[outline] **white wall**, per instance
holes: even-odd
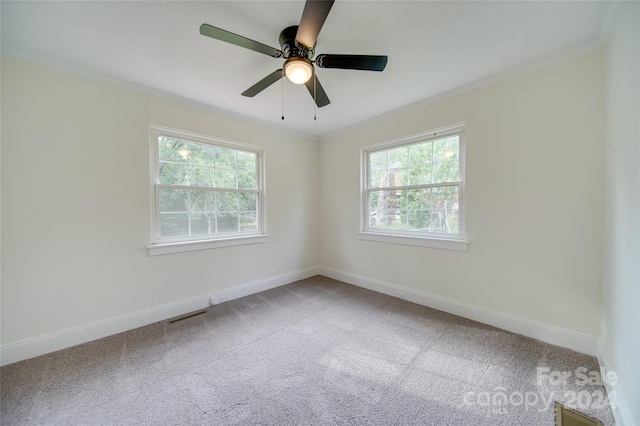
[[[317,266],[319,242],[317,226],[318,150],[316,141],[101,81],[11,58],[2,57],[2,344],[3,348],[85,326],[119,318],[236,286],[306,270]],[[268,243],[149,257],[145,247],[150,241],[149,123],[264,147],[266,161],[267,229],[270,236]]]
[[[232,117],[101,81],[10,58],[2,57],[2,192],[1,344],[4,349],[45,338],[76,344],[79,333],[70,340],[58,339],[61,333],[107,322],[271,277],[291,277],[322,265],[333,271],[392,284],[587,337],[600,338],[607,367],[617,371],[621,379],[617,388],[629,411],[620,415],[631,424],[640,424],[640,413],[632,401],[640,400],[639,270],[640,200],[639,11],[637,2],[622,5],[607,52],[600,50],[434,104],[403,113],[319,142]],[[150,236],[149,123],[261,146],[266,150],[268,243],[151,257],[146,254]],[[467,122],[467,221],[469,252],[458,252],[361,241],[357,237],[359,225],[360,147],[459,122]]]
[[[434,104],[410,111],[316,143],[306,138],[120,86],[10,58],[2,57],[2,348],[135,314],[266,278],[287,276],[322,265],[332,270],[389,283],[596,339],[600,337],[601,304],[604,353],[622,377],[638,375],[638,246],[639,164],[637,80],[638,46],[633,12],[623,11],[607,51],[600,50]],[[149,123],[262,146],[266,152],[269,243],[152,257],[144,249],[150,239]],[[471,242],[468,253],[359,241],[358,236],[360,147],[459,122],[467,122],[467,230]],[[630,402],[638,398],[637,381],[621,379],[620,388]],[[607,118],[607,164],[605,201],[605,99]],[[600,277],[605,276],[602,304]],[[605,63],[608,71],[605,97]]]
[[[347,133],[327,138],[321,143],[322,209],[321,265],[341,273],[403,287],[534,323],[538,323],[598,339],[600,330],[603,207],[604,103],[604,53],[601,49],[584,55],[434,104],[393,116]],[[453,124],[466,121],[466,210],[469,250],[460,252],[358,240],[360,199],[360,151],[361,147]]]
[[[606,50],[607,117],[606,132],[605,219],[602,333],[601,343],[604,361],[609,369],[616,371],[621,380],[613,389],[629,411],[619,413],[619,418],[625,424],[640,425],[640,225],[640,9],[639,2],[620,2],[614,29]]]

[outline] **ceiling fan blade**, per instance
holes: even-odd
[[[314,72],[313,78],[309,79],[305,84],[308,90],[311,95],[315,100],[317,107],[323,107],[329,104],[330,101],[327,95],[322,86],[317,78]],[[314,86],[314,78],[315,80],[315,89]]]
[[[316,43],[317,37],[335,0],[307,0],[303,12],[295,40],[301,45],[312,50]]]
[[[316,57],[315,61],[317,66],[321,68],[329,68],[348,69],[372,71],[383,71],[385,68],[388,60],[388,56],[374,55],[353,55],[331,54],[321,54]]]
[[[282,52],[279,50],[269,46],[219,28],[206,24],[202,24],[200,27],[200,34],[222,41],[242,47],[261,53],[277,58],[282,57]]]
[[[268,87],[282,78],[282,69],[278,69],[261,80],[245,91],[240,95],[248,97],[253,97]]]

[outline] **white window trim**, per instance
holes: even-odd
[[[453,125],[431,130],[385,142],[367,146],[361,148],[361,191],[360,204],[361,220],[359,236],[359,240],[435,248],[460,251],[467,251],[469,242],[466,238],[465,191],[465,148],[466,144],[464,132],[465,123],[461,122]],[[399,231],[386,229],[378,230],[368,227],[369,221],[369,214],[367,193],[369,174],[368,153],[373,151],[411,144],[412,143],[437,139],[451,134],[459,134],[460,193],[459,206],[460,227],[458,235],[440,234],[417,234],[410,231]]]
[[[263,149],[256,146],[234,142],[212,137],[154,125],[150,125],[150,188],[151,228],[150,233],[152,242],[147,247],[150,256],[226,247],[267,242],[269,236],[266,232],[265,171],[265,165]],[[201,239],[185,239],[181,237],[172,239],[163,239],[159,237],[159,210],[157,188],[159,184],[158,165],[159,160],[158,143],[158,136],[164,136],[196,142],[226,147],[238,150],[247,150],[257,154],[259,203],[258,230],[254,233],[224,234],[215,237],[205,236]]]
[[[167,243],[152,244],[147,246],[150,256],[184,252],[234,246],[260,243],[267,242],[268,238],[268,234],[261,234],[263,235],[258,235],[223,238],[212,240],[190,241]]]
[[[467,251],[469,242],[467,240],[457,239],[440,239],[431,237],[419,236],[401,235],[367,232],[359,232],[359,239],[365,241],[370,241],[395,244],[407,245],[431,248],[459,251]]]

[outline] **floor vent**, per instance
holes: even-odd
[[[603,426],[603,423],[596,419],[587,416],[572,409],[568,408],[557,402],[556,403],[556,426]]]
[[[204,314],[208,312],[207,310],[203,310],[201,311],[195,312],[183,315],[183,316],[178,317],[168,320],[168,324],[174,324],[174,323],[198,316]]]

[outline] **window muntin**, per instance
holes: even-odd
[[[392,234],[422,237],[453,239],[464,239],[464,227],[462,211],[463,173],[463,154],[464,150],[462,126],[455,127],[416,135],[396,141],[364,149],[363,225],[362,230],[366,233]]]
[[[155,216],[154,243],[213,240],[264,234],[263,213],[264,198],[261,181],[261,150],[246,146],[199,136],[152,127],[152,145],[156,155],[154,181]]]

